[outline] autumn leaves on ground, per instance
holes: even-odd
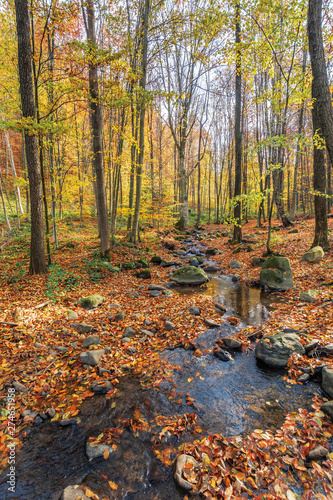
[[[161,360],[159,353],[182,343],[195,345],[195,338],[206,329],[205,318],[219,323],[226,321],[216,309],[212,298],[199,294],[189,295],[167,294],[152,298],[147,285],[168,283],[170,271],[168,267],[150,265],[151,279],[137,278],[137,270],[124,270],[124,264],[144,258],[149,262],[155,254],[169,261],[174,259],[162,242],[165,235],[144,233],[139,247],[130,246],[125,238],[119,238],[113,248],[111,263],[98,258],[98,239],[91,237],[91,221],[86,220],[82,228],[77,222],[63,222],[63,244],[54,252],[52,265],[47,276],[27,276],[28,239],[16,238],[2,252],[0,265],[2,298],[0,314],[1,376],[0,383],[2,407],[0,429],[1,471],[7,470],[9,442],[15,438],[17,454],[24,443],[28,428],[47,420],[57,421],[79,417],[80,405],[85,398],[94,397],[93,384],[109,388],[106,397],[113,400],[120,378],[133,373],[146,385],[157,391],[165,379],[171,379],[171,367]],[[313,402],[313,413],[303,410],[287,416],[284,426],[277,432],[258,428],[248,437],[227,439],[222,434],[211,436],[183,445],[182,450],[196,459],[200,465],[198,469],[189,462],[184,465],[183,476],[194,485],[191,494],[200,491],[205,498],[289,498],[333,498],[333,454],[329,453],[321,460],[308,460],[308,453],[319,445],[330,451],[333,429],[330,419],[320,409],[323,401],[317,396]],[[285,327],[300,330],[305,343],[317,338],[322,346],[331,343],[333,328],[332,254],[327,252],[320,263],[312,264],[301,261],[302,256],[312,243],[314,220],[300,219],[294,224],[298,232],[283,228],[275,221],[279,230],[273,233],[271,244],[273,250],[290,258],[295,287],[282,294],[276,294],[276,307],[262,328],[250,327],[235,334],[242,342],[243,350],[254,349],[255,341],[264,334],[273,334]],[[212,259],[228,274],[237,274],[250,285],[258,281],[260,269],[253,267],[252,258],[264,254],[267,228],[256,229],[254,220],[243,227],[243,235],[250,235],[253,244],[240,246],[241,251],[235,255],[227,237],[217,236],[228,230],[227,226],[205,226],[201,243],[221,250]],[[295,355],[285,373],[286,384],[297,384],[307,365],[312,372],[322,363],[333,367],[333,358],[322,356],[318,359]],[[88,334],[79,332],[75,324],[91,324],[89,335],[99,335],[103,345],[90,346],[91,350],[106,350],[97,366],[84,366],[80,354],[88,349],[81,344]],[[5,397],[8,389],[17,386],[15,405],[15,436],[9,436]],[[195,426],[196,422],[184,416],[176,426],[160,415],[161,423],[169,433],[177,432],[184,426]],[[80,298],[98,294],[106,299],[99,307],[89,310],[77,305]],[[181,394],[175,389],[168,397],[188,405],[190,415],[195,413],[191,394]],[[122,429],[105,431],[102,441],[117,446]],[[301,303],[300,292],[314,289],[318,291],[315,303]],[[131,423],[134,433],[150,425],[139,418]],[[177,453],[165,456],[157,451],[156,455],[169,466]],[[229,269],[228,264],[236,258],[243,264],[241,269]],[[132,328],[135,332],[126,343],[123,339],[126,328]],[[198,306],[203,313],[197,316],[189,313],[189,306]],[[175,236],[179,249],[183,242],[176,233],[169,232],[168,238]],[[111,490],[117,491],[117,486],[109,477]],[[198,348],[193,355],[201,357],[202,353]],[[169,329],[167,321],[173,324]]]

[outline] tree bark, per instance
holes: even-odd
[[[241,60],[240,37],[240,4],[238,2],[236,8],[236,69],[235,96],[236,100],[235,105],[235,181],[234,198],[241,196],[242,184],[242,146],[241,123],[241,86],[242,82],[241,77]],[[234,217],[235,221],[234,225],[233,240],[234,243],[240,243],[242,238],[241,219],[241,204],[240,200],[237,200],[234,209]]]
[[[90,46],[89,69],[89,83],[91,119],[93,146],[93,165],[96,176],[96,195],[100,240],[101,238],[101,253],[102,257],[109,257],[110,253],[110,246],[108,220],[107,204],[104,167],[103,162],[102,139],[102,131],[103,127],[102,118],[102,111],[100,101],[98,79],[98,72],[95,60],[95,52],[97,47],[95,29],[94,0],[87,0],[87,15],[88,27],[87,36]]]
[[[333,111],[325,61],[325,56],[323,44],[321,15],[322,11],[322,0],[309,0],[308,19],[308,29],[309,49],[313,79],[312,82],[312,90],[313,106],[312,111],[313,129],[313,133],[316,138],[314,142],[313,159],[313,185],[315,192],[320,193],[315,195],[315,233],[313,246],[321,245],[325,250],[329,247],[328,236],[327,218],[326,189],[326,181],[325,160],[323,139],[325,139],[327,150],[332,165],[333,163]]]
[[[24,135],[25,139],[25,149],[29,180],[29,185],[31,205],[31,235],[30,258],[30,266],[29,270],[30,274],[41,274],[46,272],[44,240],[43,206],[42,191],[41,174],[38,155],[38,148],[37,135],[26,130]],[[27,0],[15,0],[17,33],[18,43],[18,61],[21,101],[23,118],[33,124],[35,117],[34,93],[32,76],[31,57],[30,24]]]
[[[146,89],[147,67],[148,45],[148,29],[150,9],[150,0],[145,0],[144,5],[142,19],[142,49],[141,70],[140,91],[141,95],[139,96],[141,100],[140,104],[139,119],[139,147],[136,174],[136,192],[135,205],[131,237],[132,243],[136,244],[139,230],[139,221],[141,201],[142,171],[144,156],[145,120],[146,100],[145,95]]]

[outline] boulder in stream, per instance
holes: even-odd
[[[333,369],[331,369],[325,366],[322,370],[322,388],[332,399],[333,397]]]
[[[191,471],[193,468],[197,468],[201,465],[192,456],[184,454],[178,456],[175,467],[174,478],[177,484],[182,488],[187,491],[191,491],[194,485],[185,479],[183,474],[187,464],[191,464]]]
[[[289,259],[284,257],[278,256],[272,256],[265,261],[262,266],[262,269],[260,273],[260,284],[266,289],[273,291],[285,291],[293,287],[293,280],[291,268]]]
[[[293,353],[304,354],[305,350],[300,341],[300,337],[293,333],[280,332],[272,336],[265,336],[257,343],[255,351],[256,358],[264,363],[268,366],[274,368],[283,368],[287,366],[289,358]]]
[[[89,489],[85,487],[77,485],[71,485],[67,487],[66,487],[63,492],[61,498],[61,500],[78,500],[76,499],[85,500],[91,500],[91,495],[90,497],[86,496],[86,495],[84,491]],[[89,491],[90,493],[90,488]]]
[[[183,266],[176,271],[170,276],[171,281],[175,281],[179,285],[184,286],[188,285],[193,286],[199,286],[207,282],[209,279],[206,273],[202,269],[192,266]]]
[[[234,360],[232,356],[229,352],[222,349],[218,349],[213,352],[213,353],[215,357],[225,362],[231,361],[235,361]]]
[[[114,452],[113,447],[105,444],[98,444],[97,446],[93,446],[94,442],[90,443],[91,442],[87,442],[86,445],[86,454],[89,459],[94,459],[100,457],[102,457],[105,451],[108,450],[110,455]]]

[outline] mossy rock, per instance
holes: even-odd
[[[140,258],[137,264],[138,269],[139,268],[146,268],[145,269],[149,268],[149,265],[147,261],[143,256],[142,258]],[[141,266],[139,267],[138,266],[139,264]]]
[[[97,307],[102,304],[105,300],[105,297],[104,297],[100,295],[96,294],[88,297],[84,297],[79,300],[78,302],[80,306],[86,309],[93,309]]]
[[[200,286],[210,280],[207,275],[202,269],[192,266],[183,266],[177,270],[171,275],[170,279],[178,284],[182,286],[190,285],[191,286]]]
[[[122,265],[123,270],[131,270],[135,268],[135,263],[133,262],[128,262]]]
[[[262,266],[262,269],[260,273],[260,280],[261,286],[271,291],[285,291],[293,287],[293,280],[291,268],[289,259],[284,257],[276,256],[272,256],[265,261]]]
[[[293,333],[279,332],[273,336],[265,336],[257,343],[255,351],[256,358],[264,363],[268,366],[274,368],[282,368],[287,366],[289,358],[293,353],[304,354],[305,351],[299,337]]]
[[[140,271],[135,274],[135,275],[137,278],[146,279],[151,279],[151,274],[149,270],[147,269]]]
[[[302,260],[311,263],[316,263],[320,262],[323,258],[324,256],[324,252],[322,248],[323,247],[317,246],[312,248],[303,255]]]
[[[151,262],[154,264],[161,264],[162,260],[163,259],[159,256],[155,255],[151,258]]]

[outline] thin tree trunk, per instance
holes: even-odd
[[[235,221],[234,223],[233,242],[239,244],[242,238],[241,219],[241,201],[236,197],[240,197],[242,188],[241,184],[242,182],[242,145],[241,122],[241,104],[242,100],[241,91],[242,80],[241,73],[241,60],[240,37],[241,28],[240,25],[240,4],[237,2],[235,16],[236,14],[236,65],[235,100],[236,98],[235,107],[235,183],[234,196],[236,199],[234,209],[234,217]]]
[[[96,196],[99,227],[99,231],[101,242],[101,255],[108,258],[110,255],[110,247],[107,206],[105,176],[103,161],[102,134],[103,125],[102,120],[102,108],[100,102],[98,78],[98,70],[95,60],[96,56],[95,52],[97,48],[95,28],[94,0],[87,0],[87,11],[88,29],[87,36],[88,40],[91,45],[89,57],[89,83],[91,119],[93,148],[93,164],[96,177]]]

